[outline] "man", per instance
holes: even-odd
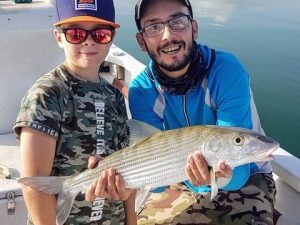
[[[146,69],[139,74],[132,82],[129,91],[129,106],[133,118],[146,122],[158,128],[167,130],[182,127],[201,124],[212,124],[216,125],[242,127],[262,132],[251,92],[248,74],[236,58],[231,54],[214,50],[196,43],[198,35],[198,24],[193,18],[192,6],[188,0],[139,0],[136,5],[135,12],[136,23],[139,31],[136,35],[137,40],[142,50],[148,53],[151,59]],[[173,220],[172,224],[273,224],[273,210],[275,194],[275,187],[269,162],[253,163],[234,168],[230,177],[217,180],[221,189],[216,196],[210,202],[210,187],[204,185],[209,185],[210,179],[209,170],[202,155],[199,153],[189,156],[186,168],[186,174],[189,180],[184,183],[195,193],[197,201]],[[225,163],[221,163],[218,177],[228,177],[230,172]]]

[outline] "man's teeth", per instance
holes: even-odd
[[[174,47],[170,47],[163,49],[163,52],[169,53],[167,52],[173,52],[179,50],[180,47],[178,46],[172,46]]]

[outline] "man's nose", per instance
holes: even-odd
[[[172,31],[170,27],[166,24],[165,24],[163,32],[162,37],[163,40],[167,40],[170,39],[171,35],[172,35]]]

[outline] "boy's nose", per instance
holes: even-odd
[[[94,45],[95,43],[95,42],[91,36],[92,35],[88,34],[87,39],[82,43],[85,45]]]

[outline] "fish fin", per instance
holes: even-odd
[[[67,177],[61,176],[49,176],[47,177],[26,177],[20,178],[19,177],[18,182],[31,187],[37,190],[50,194],[58,194],[63,188],[63,183]]]
[[[64,223],[67,219],[71,210],[74,200],[78,193],[76,192],[66,191],[63,186],[64,182],[68,177],[60,176],[51,176],[47,177],[26,177],[18,179],[18,182],[31,187],[37,190],[50,194],[56,194],[58,195],[56,208],[56,221],[57,225],[63,225]]]
[[[77,196],[78,193],[71,192],[65,191],[63,189],[63,191],[59,193],[57,200],[56,213],[56,224],[59,225],[63,225],[68,218],[72,207],[76,196]]]
[[[148,124],[137,120],[131,119],[130,119],[126,121],[129,128],[130,136],[129,142],[130,145],[143,139],[147,137],[161,132],[161,130],[154,127]]]
[[[216,182],[216,174],[215,172],[216,170],[213,166],[211,170],[210,169],[211,185],[211,200],[217,195],[218,191],[218,186]]]
[[[139,189],[136,194],[135,203],[135,211],[137,215],[139,214],[142,209],[142,207],[146,200],[147,200],[151,193],[150,192],[150,188],[147,187],[143,189]]]

